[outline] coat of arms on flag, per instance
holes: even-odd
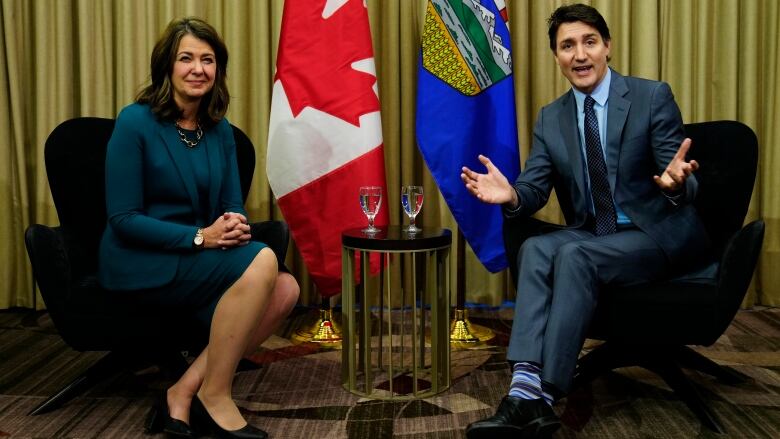
[[[423,67],[431,73],[462,93],[468,95],[475,95],[495,83],[512,74],[511,54],[500,35],[496,33],[496,18],[493,12],[478,1],[461,1],[433,0],[428,2],[424,31],[422,51]]]

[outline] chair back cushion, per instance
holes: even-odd
[[[249,191],[251,187],[255,165],[255,152],[254,147],[250,139],[242,130],[231,124],[236,144],[236,153],[243,201],[246,202]]]
[[[685,124],[686,135],[692,139],[692,144],[689,154],[689,159],[696,159],[700,166],[695,175],[699,182],[699,191],[694,203],[700,216],[715,247],[716,254],[720,255],[727,241],[742,227],[751,197],[756,174],[758,155],[758,144],[756,136],[752,129],[739,122],[726,120]]]
[[[114,119],[84,117],[67,120],[55,128],[46,140],[44,153],[47,175],[53,199],[63,231],[77,246],[71,247],[75,253],[70,258],[74,274],[89,273],[95,271],[97,264],[97,249],[106,221],[105,188],[105,167],[106,147],[114,126]]]

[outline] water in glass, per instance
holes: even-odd
[[[368,227],[362,230],[363,232],[372,233],[376,233],[379,229],[374,226],[374,218],[378,213],[381,206],[382,198],[382,188],[378,186],[364,186],[360,188],[359,195],[359,199],[361,207],[368,219]]]
[[[414,233],[422,230],[415,226],[415,219],[421,208],[423,203],[423,190],[422,186],[403,186],[402,189],[401,199],[403,208],[410,220],[410,224],[405,229],[407,232]]]

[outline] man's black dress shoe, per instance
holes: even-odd
[[[212,433],[221,438],[230,439],[264,439],[268,438],[268,433],[249,424],[237,430],[226,430],[219,426],[211,417],[197,395],[195,395],[192,401],[191,410],[191,420],[199,433]]]
[[[167,403],[166,392],[164,391],[147,415],[145,423],[145,432],[148,434],[155,434],[161,432],[165,432],[168,436],[188,438],[195,438],[194,432],[188,424],[183,421],[170,417]]]
[[[542,399],[527,400],[509,396],[505,396],[498,407],[495,415],[491,417],[470,424],[466,430],[467,439],[534,438],[546,438],[552,435],[560,426],[560,422],[550,406]]]

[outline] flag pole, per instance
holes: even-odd
[[[469,345],[486,341],[492,339],[496,334],[490,329],[483,326],[474,324],[469,321],[467,311],[465,307],[465,248],[466,242],[461,230],[458,227],[457,240],[457,277],[456,282],[457,286],[456,295],[457,301],[456,303],[455,314],[450,326],[450,340],[451,346]]]
[[[338,349],[342,348],[342,334],[340,326],[336,324],[333,318],[332,309],[329,298],[325,298],[320,295],[321,301],[320,308],[318,311],[318,316],[313,323],[309,324],[304,323],[294,332],[291,338],[295,342],[301,343],[308,342],[316,343],[323,347]]]

